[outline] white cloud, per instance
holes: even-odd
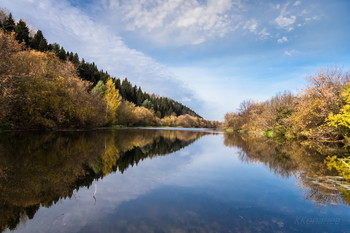
[[[293,24],[296,20],[296,16],[294,15],[293,15],[289,17],[283,16],[284,15],[279,15],[275,20],[275,21],[278,25],[278,26],[283,28],[288,27]]]
[[[126,30],[142,32],[146,35],[150,36],[159,43],[170,40],[175,44],[179,45],[188,44],[199,44],[204,42],[209,39],[217,36],[221,37],[233,30],[232,23],[234,19],[229,13],[232,7],[239,8],[241,5],[239,0],[209,0],[205,3],[198,0],[167,0],[163,1],[155,0],[133,0],[129,1],[109,0],[109,4],[105,4],[106,10],[114,13],[118,12],[116,21],[122,20],[126,26]]]
[[[254,20],[250,20],[246,22],[243,28],[244,29],[246,29],[253,33],[256,33],[258,27],[258,23],[257,21],[253,19]]]
[[[280,38],[276,41],[279,43],[283,43],[288,42],[288,38],[284,36]]]
[[[261,29],[260,24],[257,19],[251,19],[247,21],[246,22],[242,29],[247,30],[251,33],[258,36],[259,38],[263,40],[268,38],[272,36],[271,35],[269,31],[268,31],[266,27],[265,27]]]
[[[306,21],[320,20],[319,19],[321,18],[318,16],[314,16],[310,17],[306,17],[305,20]]]
[[[301,4],[301,1],[298,1],[294,2],[293,6],[297,6]]]
[[[278,27],[286,29],[289,31],[293,30],[292,24],[293,25],[296,21],[297,17],[294,13],[293,15],[288,8],[290,3],[288,2],[281,8],[279,16],[274,20]]]
[[[268,29],[264,28],[258,33],[260,37],[264,39],[265,38],[269,37],[270,35],[270,33],[266,30]]]
[[[297,51],[293,49],[291,50],[286,50],[284,53],[284,55],[289,56],[293,56]]]
[[[277,4],[272,7],[275,9],[280,9],[281,5],[279,4]]]
[[[182,100],[184,102],[190,102],[191,100],[191,99],[187,97],[183,97]]]
[[[310,18],[311,10],[305,3],[305,9],[300,9],[301,1],[281,1],[277,4],[261,1],[259,3],[239,0],[130,0],[126,1],[120,0],[103,0],[100,4],[101,8],[100,13],[100,18],[108,19],[107,25],[119,32],[127,32],[128,36],[133,37],[137,40],[140,38],[147,41],[156,47],[166,47],[168,46],[177,47],[202,44],[208,41],[223,37],[239,37],[242,35],[246,35],[245,31],[249,32],[260,39],[266,39],[277,38],[281,30],[290,32],[296,28],[305,20],[305,17]]]

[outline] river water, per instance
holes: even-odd
[[[16,132],[0,134],[0,232],[175,232],[337,232],[350,233],[350,193],[347,183],[333,171],[328,170],[323,161],[325,157],[315,150],[294,142],[280,142],[259,138],[250,138],[207,130],[131,129],[59,132]]]

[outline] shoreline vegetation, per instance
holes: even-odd
[[[87,129],[117,125],[122,125],[126,127],[141,126],[157,126],[207,128],[215,128],[219,126],[220,122],[206,120],[189,108],[178,102],[169,98],[143,92],[141,87],[134,86],[126,79],[122,80],[110,76],[107,72],[98,69],[96,65],[79,59],[78,54],[67,51],[57,43],[49,44],[41,31],[30,31],[24,20],[15,21],[11,15],[0,9],[0,54],[1,58],[0,65],[0,105],[2,109],[0,113],[0,130],[48,130],[71,129]]]
[[[205,128],[193,127],[171,126],[132,126],[116,125],[113,125],[109,126],[102,127],[80,128],[67,128],[51,129],[47,130],[39,129],[1,129],[0,127],[0,133],[6,133],[27,132],[38,132],[42,133],[47,132],[82,132],[95,131],[112,130],[116,129],[125,130],[141,129],[150,130],[166,130],[187,131],[200,132],[204,131],[217,132],[223,132],[221,128]]]
[[[264,137],[271,138],[282,141],[298,141],[304,146],[316,149],[321,154],[325,156],[325,162],[329,169],[335,169],[345,180],[350,181],[350,155],[349,151],[350,141],[350,74],[338,68],[334,68],[326,70],[321,70],[315,75],[308,76],[308,85],[296,95],[289,92],[280,93],[266,101],[262,102],[256,102],[249,100],[242,102],[237,112],[233,112],[225,114],[225,120],[223,126],[226,133],[241,133],[249,135],[251,137]]]
[[[282,92],[264,102],[259,102],[250,100],[242,101],[237,112],[231,112],[226,114],[223,126],[226,132],[232,132],[245,133],[255,135],[261,135],[270,138],[276,137],[280,138],[289,139],[308,140],[322,142],[330,142],[343,143],[346,147],[350,141],[350,73],[344,72],[338,68],[319,71],[316,75],[312,75],[308,77],[308,86],[295,95],[290,92]]]

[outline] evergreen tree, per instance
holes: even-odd
[[[115,79],[115,84],[116,88],[120,91],[121,94],[121,80],[119,79]]]
[[[80,61],[79,62],[79,57],[77,53],[76,52],[73,56],[72,63],[76,65],[78,65]]]
[[[121,93],[124,99],[128,100],[129,102],[131,98],[130,99],[131,85],[127,79],[126,77],[122,82],[121,85]]]
[[[28,47],[29,43],[29,30],[26,24],[23,20],[19,20],[19,21],[16,25],[14,31],[15,29],[16,37],[16,41],[17,39],[20,43],[24,42]]]
[[[66,52],[62,46],[58,52],[58,56],[61,60],[65,61],[67,58]]]
[[[48,45],[48,50],[55,52],[55,53],[57,56],[59,52],[61,47],[59,44],[55,43],[53,44]]]
[[[67,56],[69,61],[72,61],[73,59],[73,53],[71,52],[67,52]]]
[[[43,52],[48,50],[48,46],[47,42],[45,38],[42,38],[39,43],[38,50]]]
[[[141,106],[145,99],[144,100],[144,96],[142,91],[140,87],[139,87],[137,91],[136,98],[136,104],[137,106]]]
[[[15,22],[13,18],[11,13],[10,13],[7,19],[6,19],[4,23],[4,27],[5,31],[10,32],[14,31],[15,29]]]
[[[41,40],[45,39],[43,35],[41,30],[38,30],[32,39],[30,43],[30,47],[33,49],[39,50],[37,49],[39,49],[39,45],[41,41]]]

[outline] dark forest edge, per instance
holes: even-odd
[[[206,120],[189,108],[178,102],[169,98],[159,96],[142,91],[141,87],[133,86],[127,79],[121,80],[110,76],[107,72],[98,69],[96,65],[79,59],[78,54],[67,51],[57,43],[49,44],[40,30],[34,32],[30,31],[24,20],[15,21],[11,15],[0,9],[0,54],[1,58],[0,65],[0,105],[2,109],[0,113],[0,129],[51,129],[90,128],[115,125],[132,126],[160,126],[213,128],[218,126],[219,122]]]
[[[340,154],[335,149],[333,153],[325,154],[326,159],[325,161],[330,169],[336,169],[345,179],[350,180],[350,154],[348,149],[350,145],[350,74],[338,68],[331,68],[333,69],[321,70],[316,74],[308,77],[308,86],[295,96],[289,92],[281,93],[264,102],[255,102],[250,100],[242,102],[238,111],[234,113],[226,113],[225,118],[224,127],[227,132],[244,132],[250,135],[258,135],[275,138],[279,140],[297,140],[309,146],[320,145],[329,145],[333,144],[333,147],[341,146],[344,150]]]

